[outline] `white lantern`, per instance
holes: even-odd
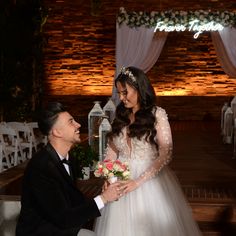
[[[102,118],[104,115],[104,113],[100,105],[100,102],[98,101],[93,102],[95,103],[91,111],[89,112],[88,117],[88,136],[89,144],[93,150],[97,153],[99,153],[99,128]]]
[[[234,126],[233,122],[234,122],[233,116],[233,112],[231,108],[232,107],[228,107],[225,113],[224,118],[224,131],[223,142],[229,144],[231,144],[233,139],[233,130]]]
[[[103,161],[106,148],[107,148],[107,135],[111,130],[111,126],[107,116],[105,116],[102,121],[99,127],[99,160],[102,161]]]
[[[104,112],[107,117],[108,115],[108,119],[111,124],[113,120],[114,120],[115,116],[116,107],[114,103],[110,97],[108,101],[106,104],[103,108],[103,112]]]
[[[225,102],[221,110],[221,134],[224,135],[224,115],[228,107],[228,103],[226,102]]]
[[[231,104],[231,110],[232,108],[234,118],[236,118],[236,96],[232,99]]]

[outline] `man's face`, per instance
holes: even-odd
[[[53,125],[53,129],[56,129],[57,133],[56,131],[57,137],[58,137],[65,142],[71,145],[75,144],[80,142],[80,129],[78,129],[82,126],[77,122],[74,119],[68,112],[64,112],[60,113],[55,124]]]

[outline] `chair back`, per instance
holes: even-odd
[[[36,152],[37,148],[36,142],[35,140],[34,133],[30,126],[27,123],[23,122],[7,122],[7,125],[13,128],[17,132],[20,139],[19,138],[19,143],[24,153],[24,159],[28,158],[29,160],[32,156],[33,148]]]
[[[38,124],[38,122],[27,122],[27,123],[31,128],[34,134],[35,139],[37,147],[39,145],[46,145],[47,143],[47,136],[43,135],[39,129]]]
[[[2,148],[2,156],[3,154],[2,161],[2,166],[8,168],[9,168],[13,165],[14,166],[18,164],[19,162],[19,158],[22,157],[22,150],[20,149],[19,142],[19,137],[17,132],[11,127],[5,124],[0,124],[0,141]]]

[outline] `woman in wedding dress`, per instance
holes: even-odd
[[[114,159],[118,158],[122,161],[128,162],[131,174],[131,178],[124,182],[123,189],[124,188],[123,196],[117,201],[106,205],[102,212],[102,216],[97,219],[95,226],[95,233],[99,236],[194,236],[202,235],[192,216],[191,210],[183,194],[176,178],[167,166],[172,157],[172,137],[169,123],[165,110],[155,105],[156,99],[154,90],[149,80],[142,70],[134,67],[123,68],[115,81],[115,83],[120,99],[120,103],[117,107],[116,112],[116,117],[112,124],[112,131],[109,136],[109,142],[106,154],[106,159]]]

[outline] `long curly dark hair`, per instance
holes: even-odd
[[[144,136],[146,140],[151,143],[156,145],[154,139],[156,135],[155,122],[156,100],[155,92],[148,78],[143,71],[135,67],[126,67],[128,68],[123,68],[121,72],[118,76],[115,81],[116,88],[118,81],[124,88],[127,84],[132,87],[137,91],[138,95],[138,101],[140,108],[135,114],[135,121],[131,124],[129,117],[132,112],[132,108],[126,108],[121,100],[116,109],[116,116],[112,124],[112,129],[109,134],[109,138],[119,135],[123,127],[128,126],[129,128],[129,137],[136,137],[139,139]]]

